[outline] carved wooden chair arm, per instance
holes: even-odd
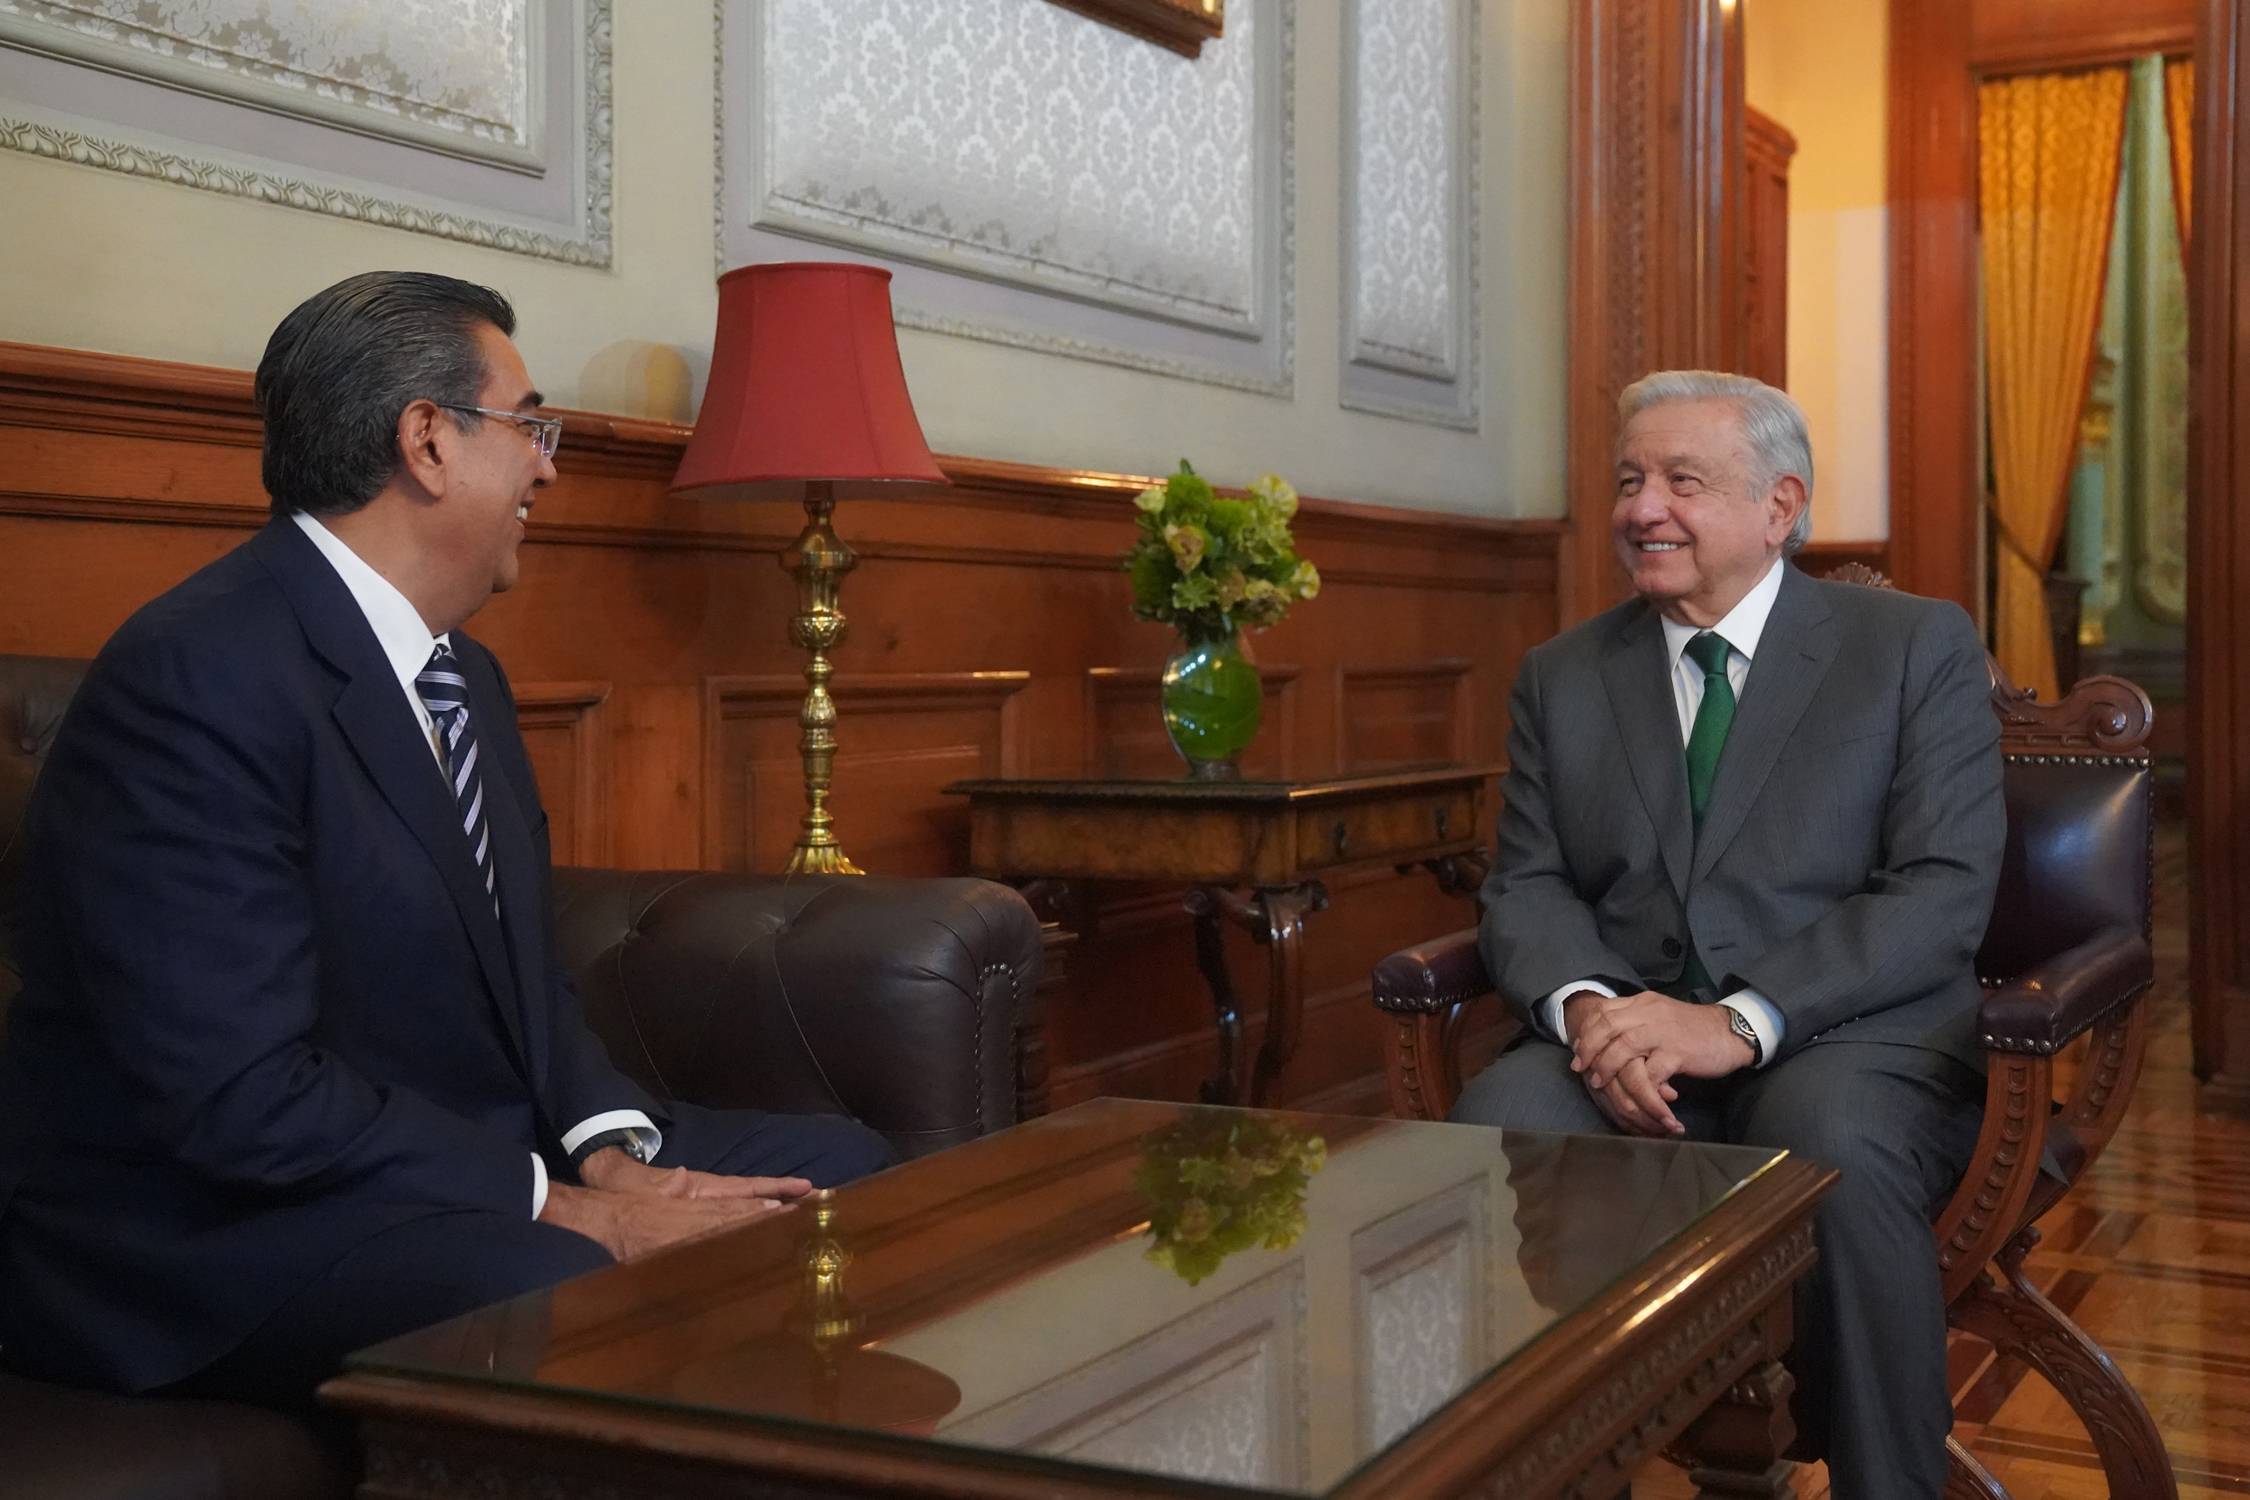
[[[1492,993],[1492,984],[1478,947],[1476,929],[1470,928],[1391,954],[1379,961],[1372,974],[1373,1001],[1380,1009],[1396,1014],[1435,1014],[1461,1002]]]
[[[2145,936],[2124,927],[2112,927],[2040,963],[1987,995],[1980,1008],[1978,1030],[1981,1043],[1988,1052],[2051,1055],[2118,1007],[2129,1003],[2152,983],[2154,958]]]

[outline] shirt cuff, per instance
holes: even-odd
[[[1744,1015],[1757,1035],[1760,1043],[1759,1068],[1769,1066],[1776,1060],[1786,1029],[1784,1017],[1770,1000],[1755,989],[1743,988],[1721,999],[1718,1003]]]
[[[1568,1046],[1569,1040],[1565,1030],[1564,1006],[1567,999],[1576,994],[1590,991],[1606,997],[1615,998],[1617,993],[1613,988],[1596,979],[1583,979],[1560,986],[1541,1001],[1538,1010],[1538,1018],[1552,1038]]]
[[[541,1157],[535,1151],[531,1156],[534,1182],[532,1204],[532,1219],[537,1220],[543,1212],[549,1189],[548,1173]]]
[[[592,1137],[606,1131],[623,1129],[630,1130],[641,1139],[645,1147],[647,1159],[653,1161],[664,1140],[662,1134],[646,1114],[638,1110],[627,1109],[603,1112],[585,1119],[562,1137],[561,1143],[565,1154],[574,1156],[579,1146]]]

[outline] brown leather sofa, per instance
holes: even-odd
[[[1013,1123],[1013,1033],[1018,1007],[1037,983],[1041,952],[1038,923],[1015,892],[983,880],[790,877],[557,869],[558,934],[594,1027],[621,1067],[660,1094],[709,1104],[848,1113],[882,1131],[907,1157],[925,1154]],[[0,1494],[116,1500],[325,1496],[343,1494],[347,1479],[310,1429],[286,1417],[231,1403],[97,1395],[0,1375]],[[86,664],[72,660],[0,656],[0,1034],[19,983],[16,956],[27,871],[19,832],[32,781]]]

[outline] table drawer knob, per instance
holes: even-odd
[[[1334,824],[1331,837],[1335,856],[1342,857],[1347,854],[1349,845],[1349,832],[1345,822],[1339,821]]]

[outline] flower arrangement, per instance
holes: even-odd
[[[1295,552],[1290,524],[1299,504],[1296,490],[1277,474],[1262,475],[1241,498],[1221,495],[1183,459],[1176,474],[1136,496],[1138,537],[1123,561],[1131,586],[1136,616],[1174,625],[1190,642],[1230,638],[1240,625],[1262,630],[1283,618],[1292,603],[1316,597],[1321,583],[1317,568]]]
[[[1136,1185],[1151,1205],[1149,1259],[1165,1266],[1193,1286],[1216,1270],[1227,1255],[1255,1246],[1283,1250],[1295,1244],[1306,1224],[1305,1197],[1310,1178],[1326,1164],[1325,1139],[1296,1131],[1277,1120],[1255,1118],[1233,1111],[1199,1110],[1151,1138],[1136,1174]]]

